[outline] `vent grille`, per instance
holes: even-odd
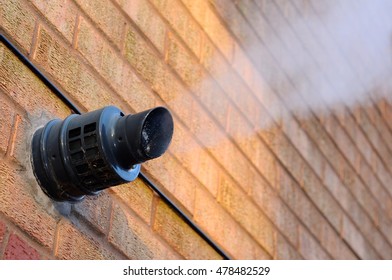
[[[97,126],[95,122],[86,125],[83,127],[78,127],[69,131],[68,136],[68,148],[70,155],[72,166],[81,185],[83,187],[92,191],[97,191],[102,190],[104,186],[118,184],[118,177],[114,176],[110,166],[104,159],[104,156],[99,148],[97,137]]]

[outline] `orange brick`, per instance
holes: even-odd
[[[107,81],[110,84],[117,89],[121,86],[123,62],[119,55],[116,52],[99,32],[94,29],[94,27],[83,18],[80,17],[79,30],[76,41],[76,47],[87,59],[93,66]]]
[[[109,241],[131,259],[166,259],[171,250],[158,239],[147,225],[135,216],[121,208],[118,204],[113,204],[112,221],[109,236]]]
[[[5,223],[0,221],[0,246],[2,246],[3,241],[7,232],[7,227]]]
[[[196,20],[203,21],[205,16],[205,11],[208,7],[209,4],[208,1],[200,1],[196,2],[192,0],[181,0],[181,1],[186,7]]]
[[[147,85],[142,82],[142,81],[133,71],[128,65],[124,65],[122,75],[122,79],[121,86],[119,92],[126,101],[136,112],[140,112],[148,109],[158,105],[162,105],[158,100],[158,98]]]
[[[9,149],[9,157],[16,162],[22,166],[30,165],[30,158],[25,155],[30,155],[30,141],[32,136],[35,131],[37,124],[34,120],[30,120],[35,123],[32,125],[29,119],[28,121],[26,115],[17,113],[14,124],[14,130],[11,137],[11,141]]]
[[[180,93],[185,93],[188,91],[180,85],[173,75],[164,65],[164,64],[154,51],[136,30],[130,27],[129,27],[126,33],[125,40],[124,55],[132,67],[134,67],[139,74],[151,87],[164,101],[168,102],[177,98],[178,98]]]
[[[0,88],[16,103],[17,103],[27,111],[28,111],[32,118],[36,118],[42,115],[42,104],[45,104],[45,109],[47,114],[63,117],[67,116],[71,112],[62,102],[58,102],[58,98],[52,92],[48,90],[44,84],[7,49],[3,46],[0,46],[0,48],[3,52],[0,65],[0,80],[1,78]]]
[[[149,161],[144,164],[149,174],[154,178],[171,194],[186,208],[186,210],[192,213],[194,208],[194,204],[195,188],[199,186],[199,182],[189,174],[189,171],[183,168],[180,164],[173,156],[167,153],[157,161]],[[186,182],[186,185],[183,183]]]
[[[277,228],[278,228],[282,235],[291,242],[292,246],[296,247],[298,243],[298,226],[300,222],[296,216],[294,215],[293,210],[286,206],[282,199],[269,187],[261,183],[253,187],[252,199],[257,203],[260,208]]]
[[[56,224],[56,215],[49,205],[54,205],[45,195],[37,184],[31,170],[27,171],[18,171],[18,167],[1,161],[0,164],[0,182],[2,182],[2,188],[0,188],[0,212],[7,217],[15,224],[37,241],[46,247],[51,248],[53,244]]]
[[[211,148],[210,147],[211,152],[214,156],[222,165],[226,170],[244,190],[244,191],[248,193],[252,185],[258,182],[260,176],[255,168],[251,165],[249,163],[248,159],[244,157],[236,146],[231,142],[227,139],[221,138],[223,139],[216,143],[219,143]],[[235,157],[235,161],[231,160]]]
[[[80,215],[84,218],[98,230],[104,234],[108,233],[110,219],[109,221],[111,206],[111,199],[105,191],[96,196],[92,196],[88,197],[81,202],[74,205],[74,210]]]
[[[203,105],[211,112],[220,124],[225,125],[229,110],[229,99],[225,95],[225,94],[219,87],[215,81],[209,78],[205,78],[207,79],[203,79],[199,85],[198,90],[195,94]]]
[[[68,41],[72,44],[73,39],[73,35],[75,31],[77,11],[75,4],[70,0],[60,0],[47,2],[42,0],[31,0],[34,5],[42,14],[45,17],[61,32]]]
[[[233,55],[234,49],[234,40],[226,28],[222,23],[214,12],[211,7],[206,7],[204,13],[204,17],[196,19],[203,28],[206,33],[213,42],[216,45],[226,58],[227,60],[231,61]]]
[[[182,6],[178,0],[171,0],[165,1],[153,0],[152,2],[160,14],[168,21],[170,25],[185,42],[190,49],[194,52],[198,56],[200,51],[201,37],[200,29],[186,11],[186,9]]]
[[[228,178],[221,178],[220,186],[218,196],[218,201],[255,239],[259,244],[263,246],[270,255],[273,256],[275,252],[275,239],[276,229],[268,219],[263,212],[262,212],[247,198],[245,193],[241,192],[239,188],[232,183]]]
[[[187,259],[220,259],[221,257],[199,236],[167,206],[161,201],[159,201],[156,212],[154,226],[154,230],[164,238],[176,251]]]
[[[130,183],[118,186],[111,188],[112,192],[116,194],[119,197],[136,213],[148,224],[150,223],[153,195],[153,191],[147,186],[139,179],[138,179]]]
[[[124,29],[126,25],[126,21],[125,18],[112,2],[107,0],[98,2],[91,0],[86,1],[84,0],[76,0],[76,2],[80,7],[99,27],[113,42],[120,50],[122,47]]]
[[[31,11],[29,10],[28,5],[25,1],[18,0],[16,1],[7,1],[3,3],[0,8],[0,26],[7,32],[12,35],[15,40],[24,48],[25,52],[29,52],[30,51],[33,35],[35,24],[35,18]]]
[[[114,259],[117,257],[111,253],[104,245],[96,240],[92,239],[92,237],[87,234],[82,232],[69,222],[65,220],[61,220],[58,225],[58,238],[55,250],[55,256],[60,259],[88,260],[110,259]],[[83,248],[82,250],[78,250],[75,248]]]
[[[178,74],[189,88],[193,89],[199,86],[203,77],[202,76],[202,70],[196,59],[194,59],[174,37],[173,35],[169,33],[168,40],[167,61],[170,66],[173,67]]]
[[[262,259],[269,259],[273,257],[267,253],[244,229],[237,224],[234,220],[217,202],[207,191],[198,188],[196,189],[195,220],[199,226],[209,234],[213,240],[236,259],[253,259],[257,258]],[[249,252],[254,252],[256,255],[250,255]],[[253,251],[255,247],[258,251]]]
[[[220,170],[219,163],[214,160],[206,151],[205,148],[197,143],[192,135],[186,129],[183,125],[175,121],[175,132],[170,146],[170,150],[178,161],[188,170],[190,171],[195,178],[208,189],[215,197],[217,190]],[[188,143],[185,146],[184,143]]]
[[[100,83],[98,78],[82,64],[80,58],[75,55],[59,41],[45,29],[41,28],[39,35],[35,60],[39,64],[61,84],[64,88],[74,99],[78,101],[89,110],[97,109],[109,104],[122,104],[114,95],[110,93],[108,89]]]
[[[0,118],[0,151],[3,155],[5,153],[7,149],[11,131],[13,124],[15,116],[14,115],[13,109],[8,102],[5,102],[3,93],[0,93],[0,109],[1,113]]]
[[[125,12],[136,24],[142,31],[152,42],[157,49],[158,49],[160,53],[164,53],[165,38],[166,32],[166,27],[163,21],[153,9],[149,2],[145,0],[130,1],[128,0],[116,0],[120,6]]]

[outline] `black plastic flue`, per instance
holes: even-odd
[[[32,147],[32,159],[33,169],[41,187],[48,196],[55,200],[62,201],[81,201],[85,195],[94,195],[106,188],[135,180],[140,171],[140,164],[146,161],[161,156],[167,149],[171,141],[173,133],[173,120],[169,111],[162,106],[132,115],[124,115],[117,107],[109,106],[98,110],[80,115],[70,115],[63,121],[56,119],[49,122],[42,128],[38,129],[33,136]]]

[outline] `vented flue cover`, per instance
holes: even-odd
[[[62,201],[80,201],[86,195],[94,195],[106,188],[134,180],[140,172],[140,163],[159,157],[164,153],[170,144],[173,133],[173,120],[169,111],[162,106],[132,115],[124,115],[117,107],[109,106],[98,110],[80,115],[71,115],[64,120],[55,119],[47,123],[44,127],[37,130],[33,136],[32,147],[32,162],[35,175],[41,187],[48,196],[55,200]]]

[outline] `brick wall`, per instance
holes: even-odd
[[[272,104],[279,104],[283,113],[291,109],[284,94],[296,90],[306,73],[301,73],[294,79],[287,73],[280,57],[291,57],[296,62],[293,43],[299,48],[309,48],[309,61],[316,66],[318,55],[312,53],[311,43],[335,40],[327,31],[322,35],[308,26],[302,26],[295,21],[303,16],[322,23],[322,13],[329,7],[316,1],[132,0],[0,0],[0,27],[2,32],[79,107],[88,111],[112,104],[131,114],[160,104],[168,107],[174,115],[175,131],[172,144],[164,157],[143,164],[143,171],[155,182],[218,244],[234,259],[392,259],[392,105],[385,99],[373,98],[363,106],[338,106],[332,113],[320,113],[302,100],[311,113],[282,119],[276,117]],[[43,194],[31,172],[29,145],[33,132],[51,118],[65,118],[71,111],[4,46],[0,44],[0,258],[9,259],[220,259],[219,255],[147,186],[141,180],[106,190],[77,204],[55,203]],[[245,50],[249,41],[257,47],[257,52],[250,54]],[[335,84],[325,83],[322,88],[332,93]],[[290,31],[283,37],[279,31],[283,28]],[[338,1],[339,9],[348,9]],[[329,55],[327,48],[322,58]],[[339,64],[350,63],[342,59]]]

